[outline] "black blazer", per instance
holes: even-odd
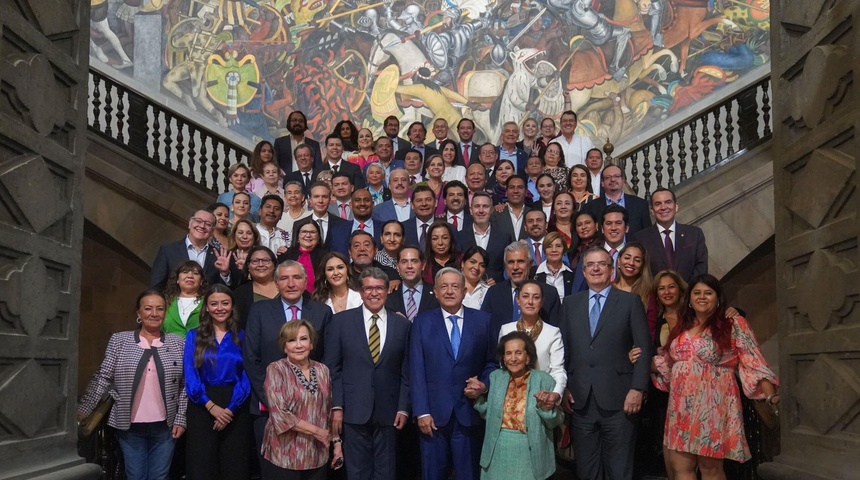
[[[320,264],[322,257],[331,251],[324,245],[314,248],[310,253],[311,261],[315,268],[315,269],[320,268]],[[300,253],[298,245],[295,245],[290,247],[282,254],[276,257],[278,264],[287,260],[298,260]]]
[[[342,159],[339,165],[339,172],[347,174],[350,178],[355,189],[365,188],[366,184],[363,173],[358,165]],[[327,162],[323,162],[323,165],[320,171],[331,170],[331,165]]]
[[[488,257],[488,263],[486,269],[486,275],[490,278],[494,279],[498,282],[503,280],[504,264],[504,250],[508,245],[514,241],[510,233],[495,226],[491,226],[490,231],[490,235],[487,246]],[[476,245],[473,224],[470,224],[468,229],[458,232],[457,239],[457,246],[461,253]]]
[[[353,227],[354,221],[350,220],[339,223],[336,227],[331,238],[331,250],[336,251],[348,256],[349,242],[350,236],[354,231]],[[369,233],[373,236],[375,246],[380,249],[380,239],[383,222],[372,217],[373,225],[373,231]]]
[[[267,404],[263,386],[268,365],[285,357],[285,353],[278,345],[278,337],[281,327],[287,321],[281,298],[253,303],[249,312],[243,345],[243,364],[252,388],[250,406],[251,414],[260,414],[259,403]],[[327,305],[311,300],[307,292],[303,297],[301,318],[309,322],[316,330],[318,339],[311,354],[312,359],[321,361],[324,354],[325,334],[332,317],[331,309]]]
[[[169,276],[174,269],[181,263],[189,259],[185,242],[185,238],[178,241],[161,245],[151,267],[150,287],[163,292]],[[211,285],[220,283],[224,283],[221,279],[220,274],[215,266],[216,259],[214,249],[210,246],[207,250],[203,269],[206,280]],[[231,282],[235,280],[231,277]]]
[[[341,224],[349,224],[349,222],[329,213],[328,218],[328,223],[323,244],[330,250],[332,250],[332,243],[333,237],[332,233],[339,230]],[[313,215],[311,215],[294,222],[292,234],[291,238],[294,239],[290,242],[295,246],[298,242],[298,233],[301,227],[313,221]]]
[[[494,227],[509,232],[514,239],[525,239],[525,215],[532,209],[528,205],[524,205],[522,214],[523,220],[520,227],[519,232],[514,232],[514,227],[508,210],[506,209],[501,212],[493,212],[490,218]]]
[[[396,153],[394,159],[404,160],[406,152],[413,149],[412,143],[407,142],[406,147],[401,147]],[[429,144],[425,144],[424,149],[424,155],[422,158],[422,162],[428,157],[435,154],[439,154],[438,150]]]
[[[570,296],[573,292],[573,286],[575,274],[573,271],[566,271],[561,272],[563,277],[564,289],[564,297]],[[544,272],[540,273],[536,273],[532,275],[535,280],[542,284],[546,284],[555,290],[552,286],[547,283],[547,273]],[[536,270],[536,267],[532,267],[532,271]]]
[[[497,338],[502,325],[512,321],[513,305],[512,284],[510,280],[502,280],[489,288],[484,299],[481,310],[490,314],[492,319],[492,334]],[[559,300],[557,290],[545,283],[541,283],[543,302],[540,315],[542,320],[554,326],[558,326],[561,303]]]
[[[651,219],[647,202],[642,198],[632,195],[624,194],[625,207],[628,213],[628,235],[632,235],[640,230],[651,226]],[[601,223],[601,217],[606,206],[606,197],[603,196],[590,201],[583,206],[584,210],[593,214],[597,218],[599,226]]]
[[[403,295],[403,290],[404,286],[402,282],[396,290],[389,294],[385,305],[389,312],[394,312],[406,316],[406,310]],[[433,285],[423,281],[423,290],[418,307],[418,314],[434,308],[440,307],[433,291]]]
[[[480,145],[472,140],[470,147],[469,156],[469,160],[468,164],[477,163],[479,162],[480,149]],[[457,142],[458,152],[458,157],[461,165],[465,164],[465,160],[463,156],[463,149],[462,142]],[[467,167],[469,165],[464,165]]]
[[[292,167],[293,161],[290,136],[289,134],[276,139],[273,146],[276,158],[282,170],[288,174],[293,171]],[[320,145],[317,141],[307,137],[304,137],[304,144],[312,148],[314,159],[314,170],[322,169],[322,159]]]
[[[302,186],[303,193],[307,198],[310,194],[310,188],[321,170],[321,168],[315,165],[310,174],[310,178],[309,182],[305,182],[304,176],[301,172],[297,171],[286,173],[283,181],[284,185],[291,181],[298,181]]]
[[[648,252],[652,275],[664,269],[672,269],[678,272],[688,284],[697,276],[708,272],[708,252],[704,235],[701,229],[695,226],[676,223],[674,253],[672,266],[667,261],[665,255],[664,240],[658,229],[657,225],[652,225],[638,232],[630,240],[642,243]]]

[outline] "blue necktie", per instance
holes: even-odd
[[[451,337],[451,344],[453,353],[455,358],[457,358],[460,345],[461,338],[461,334],[460,329],[457,322],[458,318],[456,315],[451,315],[447,318],[452,322]]]
[[[590,310],[589,317],[589,323],[591,336],[593,337],[597,326],[601,311],[600,301],[603,294],[597,293],[592,296],[594,300],[594,304]]]
[[[520,319],[521,315],[521,311],[519,306],[516,300],[518,295],[518,288],[515,288],[513,294],[513,313],[512,322],[516,322]]]

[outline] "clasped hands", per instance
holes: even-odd
[[[213,402],[213,404],[208,411],[215,419],[213,426],[213,430],[221,431],[232,421],[233,417],[233,412],[227,408],[223,408],[219,406]]]

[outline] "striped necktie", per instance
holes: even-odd
[[[417,305],[415,301],[415,296],[416,290],[411,288],[407,289],[408,294],[408,298],[407,302],[406,309],[407,318],[411,321],[413,321],[417,313]]]
[[[380,348],[381,344],[380,337],[380,332],[377,323],[379,316],[374,314],[370,317],[372,322],[369,331],[368,342],[371,356],[374,364],[378,363],[380,355]]]

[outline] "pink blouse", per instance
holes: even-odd
[[[154,358],[151,356],[141,377],[140,382],[136,389],[130,419],[131,423],[149,423],[163,421],[167,418],[165,406]],[[145,349],[150,349],[150,343],[141,335],[138,347]],[[157,338],[152,341],[152,347],[158,348],[162,346],[161,340]]]

